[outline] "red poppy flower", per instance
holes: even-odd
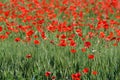
[[[74,49],[71,49],[70,52],[74,54],[74,53],[78,52]]]
[[[8,17],[10,13],[10,11],[5,11],[4,14],[7,18]]]
[[[76,79],[72,79],[75,80],[80,80],[80,78],[74,78]]]
[[[51,32],[54,32],[56,29],[56,27],[51,25],[47,27],[47,30]]]
[[[73,74],[71,75],[72,79],[75,79],[77,77],[75,76],[77,75]]]
[[[6,35],[9,35],[10,33],[11,32],[6,32]]]
[[[75,47],[76,47],[77,44],[76,43],[74,40],[70,40],[70,46]]]
[[[42,39],[47,40],[47,38],[44,31],[43,33],[42,31],[41,35]]]
[[[3,29],[0,25],[0,33]]]
[[[105,36],[104,32],[100,32],[100,33],[99,37],[102,38],[106,37]]]
[[[115,33],[111,32],[110,33],[105,39],[106,41],[110,41],[114,36],[114,34]]]
[[[4,40],[8,38],[8,35],[0,35],[0,39]]]
[[[50,76],[51,72],[47,71],[45,74],[46,77]]]
[[[27,54],[26,57],[28,59],[32,57],[32,55],[31,54]]]
[[[60,40],[59,46],[67,46],[67,44],[66,40]]]
[[[97,75],[98,74],[97,71],[92,71],[93,76],[94,75]]]
[[[14,39],[16,40],[14,41],[19,42],[21,39],[19,37]]]
[[[76,72],[76,77],[78,77],[78,79],[81,75],[81,73],[79,71],[77,74]]]
[[[77,29],[76,32],[80,38],[81,37],[83,36],[82,31],[81,29]]]
[[[112,45],[114,46],[118,46],[118,43],[117,42]]]
[[[120,30],[115,31],[117,32],[117,36],[120,36]]]
[[[83,71],[83,73],[88,73],[89,72],[89,68],[84,68]]]
[[[82,52],[86,52],[86,48],[82,48],[81,50]]]
[[[65,33],[64,35],[63,33],[61,36],[61,39],[65,39],[66,37]]]
[[[72,79],[73,80],[80,80],[81,73],[77,72],[79,73],[76,73],[71,75]]]
[[[39,43],[40,45],[40,41],[38,40],[34,40],[34,44],[38,45]]]
[[[76,33],[81,33],[82,31],[82,29],[76,29]]]
[[[94,59],[94,55],[93,54],[89,54],[88,57],[90,59]]]
[[[83,38],[82,37],[82,41],[85,41],[87,39]]]
[[[88,48],[91,46],[91,43],[89,42],[85,42],[84,45],[87,49]]]
[[[26,35],[26,36],[30,36],[34,34],[34,32],[35,31],[31,30],[27,32]]]
[[[2,7],[4,5],[1,1],[0,3],[0,7]]]
[[[91,38],[95,36],[96,35],[92,32],[88,32],[89,38]]]
[[[38,38],[39,36],[38,35],[34,35],[34,38]]]

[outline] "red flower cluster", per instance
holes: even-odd
[[[73,80],[80,80],[81,74],[82,73],[77,72],[79,73],[76,73],[71,75],[72,79]]]
[[[66,49],[69,47],[70,50],[66,50],[73,54],[78,54],[79,50],[80,49],[82,53],[87,53],[92,47],[93,49],[95,44],[100,44],[105,41],[107,44],[112,43],[112,46],[119,46],[120,38],[120,27],[119,29],[120,23],[120,1],[118,0],[10,0],[9,3],[4,3],[0,2],[0,42],[8,39],[12,36],[16,38],[12,38],[15,42],[19,44],[19,42],[27,43],[31,43],[37,46],[42,43],[44,44],[44,41],[48,42],[56,47],[62,47]],[[72,74],[72,79],[75,80],[80,80],[81,75],[78,71],[78,73]],[[88,54],[87,57],[90,61],[93,61],[95,57],[95,54]],[[90,71],[89,68],[84,68],[82,72],[86,74]],[[27,54],[25,58],[29,59],[33,56],[31,54]],[[51,71],[50,73],[49,71],[45,73],[46,78],[47,77],[51,75]],[[97,71],[92,71],[93,76],[94,75],[98,75]],[[89,17],[85,17],[89,15],[90,14],[95,15],[95,17],[91,16]],[[112,18],[108,15],[115,15]],[[52,79],[55,79],[55,76],[52,76]],[[105,46],[106,48],[106,43]]]

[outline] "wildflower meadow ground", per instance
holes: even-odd
[[[0,0],[0,80],[120,80],[120,0]]]

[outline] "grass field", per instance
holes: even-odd
[[[0,0],[0,80],[120,80],[120,1],[118,0],[60,0]]]

